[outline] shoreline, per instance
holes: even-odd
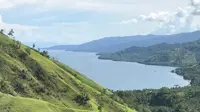
[[[169,67],[173,67],[176,68],[170,71],[170,72],[176,75],[177,76],[181,77],[183,80],[188,82],[189,83],[185,86],[191,86],[191,80],[183,78],[185,77],[181,75],[176,73],[176,69],[180,68],[182,67],[177,66],[173,66],[161,64],[149,64],[140,62],[132,61],[126,61],[116,60],[110,59],[106,58],[108,59],[104,58],[99,58],[100,54],[96,54],[97,58],[100,60],[108,60],[116,62],[123,62],[136,63],[144,65],[155,66]],[[184,85],[183,87],[185,87]]]
[[[153,65],[141,63],[136,62],[124,61],[120,61],[108,59],[99,59],[97,54],[96,56],[96,53],[86,52],[76,52],[72,51],[58,50],[48,50],[51,51],[56,52],[60,52],[60,51],[64,53],[64,52],[79,53],[87,53],[92,55],[95,56],[96,59],[100,61],[110,61],[122,63],[129,63],[134,64],[132,63],[143,65],[158,67],[165,67],[170,68],[168,72],[169,73],[169,77],[174,77],[177,81],[182,80],[183,83],[180,83],[176,85],[179,85],[181,87],[185,87],[190,85],[190,80],[187,80],[183,78],[183,76],[176,74],[173,73],[172,70],[175,70],[177,67],[160,65],[155,65],[155,64]],[[132,89],[117,89],[120,90],[136,90],[151,89],[159,89],[163,87],[174,88],[176,84],[174,84],[169,83],[169,84],[166,85],[161,87],[161,85],[159,88],[155,87],[157,88],[152,88],[146,87],[148,88],[144,88],[136,89],[138,88]],[[172,76],[173,75],[175,76]],[[159,76],[158,77],[159,79]]]

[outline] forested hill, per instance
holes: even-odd
[[[124,102],[128,104],[128,106],[134,108],[140,112],[200,112],[200,107],[199,109],[200,101],[200,40],[197,41],[179,44],[167,44],[163,43],[147,47],[132,47],[119,52],[114,53],[100,54],[100,59],[108,59],[116,61],[124,61],[137,62],[145,64],[158,65],[177,66],[177,69],[172,71],[184,77],[184,79],[191,80],[191,84],[186,87],[179,87],[178,85],[175,87],[170,89],[165,87],[158,90],[147,89],[139,91],[135,90],[131,91],[116,91],[115,94],[122,98]],[[158,77],[155,81],[160,79]],[[161,75],[162,78],[162,74]]]
[[[192,65],[197,63],[200,62],[200,40],[197,41],[179,44],[168,44],[164,43],[151,46],[147,47],[131,47],[122,51],[113,53],[109,53],[99,54],[99,59],[108,59],[116,61],[122,61],[137,62],[145,64],[154,65],[174,66],[183,66]]]
[[[152,65],[156,65],[171,66],[182,67],[172,71],[184,77],[184,79],[191,80],[191,84],[200,84],[199,66],[200,62],[200,40],[197,41],[179,44],[168,44],[162,43],[164,44],[159,44],[148,47],[132,47],[119,52],[113,53],[108,54],[110,53],[99,54],[99,59],[105,59],[117,61],[121,61],[136,62],[144,64]]]
[[[119,103],[118,102],[120,98],[114,96],[109,90],[105,89],[83,75],[59,62],[55,60],[50,59],[47,52],[40,52],[34,49],[35,48],[30,48],[11,38],[1,33],[0,36],[0,112],[98,112],[96,111],[105,112],[136,112]]]

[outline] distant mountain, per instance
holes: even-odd
[[[144,36],[138,35],[137,36],[133,36],[117,37],[107,37],[102,39],[96,40],[82,44],[78,45],[62,45],[54,46],[47,49],[54,50],[59,50],[76,51],[93,52],[107,52],[120,50],[126,48],[130,46],[128,45],[127,47],[125,43],[128,43],[134,41],[141,41],[155,38],[158,36],[152,35],[148,35]]]
[[[91,52],[114,52],[122,50],[128,48],[132,46],[143,47],[145,47],[161,43],[167,43],[171,44],[176,43],[180,43],[192,41],[200,39],[200,31],[194,31],[196,32],[183,33],[171,35],[138,35],[134,36],[116,37],[107,37],[102,39],[96,40],[82,44],[78,45],[62,45],[54,46],[46,49],[53,50],[63,50],[72,51]]]

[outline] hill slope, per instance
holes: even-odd
[[[183,66],[197,64],[195,63],[200,62],[199,53],[200,55],[200,40],[196,41],[179,44],[165,44],[167,43],[157,44],[152,46],[146,47],[131,47],[122,51],[117,52],[113,53],[105,53],[99,54],[99,59],[110,59],[116,61],[124,61],[137,62],[145,64],[154,65],[175,66]]]
[[[105,112],[136,112],[128,108],[129,107],[124,106],[112,99],[114,95],[109,91],[100,86],[81,74],[65,65],[55,60],[50,59],[43,54],[22,44],[19,42],[9,38],[3,34],[0,34],[0,111],[3,112],[53,112],[90,112],[102,110],[100,111]]]
[[[163,88],[157,90],[153,89],[136,90],[130,91],[132,90],[126,91],[116,91],[115,93],[127,103],[129,107],[135,108],[139,112],[200,112],[200,107],[199,109],[200,101],[200,63],[200,40],[196,41],[179,44],[167,44],[163,43],[147,47],[131,47],[122,51],[114,53],[100,54],[99,58],[106,59],[110,59],[116,61],[126,61],[137,62],[145,64],[161,65],[176,66],[180,67],[172,71],[182,76],[186,79],[191,81],[189,86],[184,87],[180,87],[177,85],[171,89],[163,87]],[[155,81],[159,80],[159,77],[154,79]],[[162,72],[159,76],[162,77]],[[147,74],[150,75],[152,74]]]
[[[73,51],[90,52],[98,52],[96,53],[103,52],[114,52],[122,50],[133,46],[142,47],[152,46],[153,45],[165,42],[170,44],[187,42],[196,40],[200,39],[200,31],[195,31],[197,32],[183,33],[171,35],[138,35],[134,36],[116,37],[109,37],[97,40],[96,40],[79,45],[67,45],[55,46],[48,48],[48,49]]]
[[[164,44],[159,44],[147,47],[132,47],[119,52],[113,53],[107,53],[99,54],[99,59],[105,59],[117,61],[121,61],[136,62],[149,65],[158,65],[171,66],[182,67],[172,71],[184,77],[184,79],[191,80],[191,84],[194,85],[200,85],[199,81],[200,77],[199,73],[200,57],[200,40],[197,41],[179,44],[168,44],[162,43]]]

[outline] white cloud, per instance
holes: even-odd
[[[126,20],[121,22],[120,24],[126,24],[133,23],[137,23],[139,21],[136,19],[132,19],[130,20]]]
[[[121,22],[126,24],[131,23],[135,23],[143,21],[158,22],[169,22],[173,20],[173,19],[177,17],[178,18],[183,18],[188,16],[192,14],[192,10],[191,10],[192,8],[191,7],[181,8],[179,7],[176,12],[163,12],[165,11],[161,12],[163,11],[159,12],[151,12],[150,14],[146,15],[141,15],[136,18],[130,19],[132,20],[123,21]]]
[[[175,12],[164,12],[162,11],[158,12],[154,12],[150,13],[147,15],[141,15],[137,17],[130,20],[120,22],[122,23],[120,24],[131,24],[140,23],[145,21],[150,22],[155,22],[159,23],[159,25],[157,29],[152,33],[161,34],[168,34],[184,32],[192,31],[197,28],[192,27],[193,20],[194,16],[196,16],[200,15],[200,2],[197,0],[191,0],[191,5],[188,5],[183,8],[179,7]]]
[[[75,43],[80,43],[100,38],[107,36],[119,36],[148,33],[151,32],[153,27],[160,23],[160,28],[164,27],[163,24],[166,28],[170,27],[171,30],[168,32],[176,32],[177,26],[178,22],[173,21],[178,21],[185,24],[188,19],[181,19],[185,18],[187,12],[182,10],[186,8],[181,8],[174,12],[170,12],[179,6],[183,7],[187,2],[187,0],[137,0],[0,0],[0,12],[2,7],[9,12],[13,14],[6,17],[9,18],[16,17],[19,12],[16,7],[21,7],[30,10],[30,11],[24,11],[29,14],[20,14],[21,17],[12,20],[15,22],[19,19],[29,18],[34,22],[30,24],[38,24],[41,26],[45,26],[39,28],[30,26],[26,26],[17,24],[8,24],[4,23],[9,31],[10,27],[17,30],[20,29],[16,33],[17,38],[25,42],[44,42],[64,44]],[[57,18],[62,19],[56,14],[60,12],[64,12],[63,15],[69,16],[73,16],[72,18],[64,20],[61,21],[64,23],[51,23]],[[127,21],[122,21],[120,25],[119,24],[107,25],[115,21],[123,20],[126,18],[130,18],[136,16],[138,17],[131,19]],[[39,12],[43,13],[44,10],[44,17],[37,17],[37,15],[43,15],[41,14],[35,14]],[[152,21],[154,23],[146,25],[147,22],[142,22],[141,21]],[[73,18],[75,13],[77,14],[81,13],[79,17]],[[141,24],[137,25],[128,25],[131,23],[137,23],[141,22]],[[71,19],[76,22],[70,24]],[[80,21],[86,21],[87,18],[89,22],[77,22]],[[82,14],[85,14],[83,18],[81,18]],[[5,10],[4,15],[8,14]],[[177,20],[176,16],[181,18]],[[89,16],[86,14],[94,14]],[[45,24],[41,23],[45,20]],[[28,20],[23,23],[28,23]],[[165,25],[167,22],[170,25]],[[138,16],[140,14],[144,15]],[[97,17],[94,17],[95,14]],[[149,14],[149,12],[153,12]],[[184,26],[180,26],[181,28]],[[102,13],[95,13],[100,12]]]
[[[195,7],[199,7],[200,3],[200,1],[198,0],[191,0],[191,5]]]

